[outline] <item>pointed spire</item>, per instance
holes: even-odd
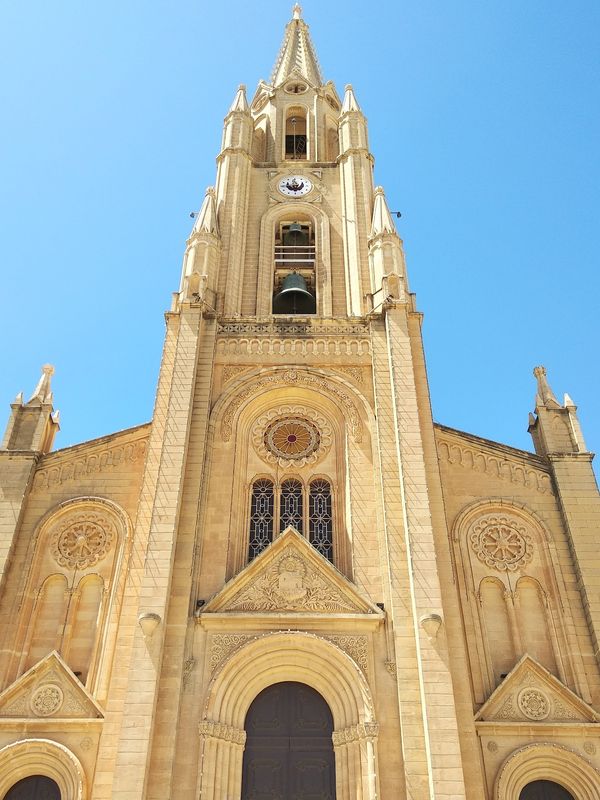
[[[536,404],[554,408],[559,408],[561,407],[550,387],[546,375],[546,368],[543,366],[538,366],[534,368],[533,373],[537,381],[537,387]]]
[[[397,234],[396,229],[394,224],[388,207],[383,188],[380,186],[375,189],[374,202],[374,206],[370,236],[372,238],[378,235],[387,233],[392,234]]]
[[[360,112],[361,110],[359,105],[356,99],[352,85],[349,84],[345,86],[345,94],[343,103],[342,108],[342,114],[349,112]]]
[[[197,216],[192,233],[208,233],[219,237],[219,231],[214,189],[208,186],[202,206]]]
[[[38,383],[33,393],[28,402],[28,405],[37,401],[43,404],[52,403],[51,378],[55,371],[53,366],[49,364],[45,364],[42,368],[42,374]]]
[[[279,86],[294,72],[298,72],[314,86],[320,86],[324,83],[315,50],[309,32],[308,26],[302,18],[302,9],[297,3],[293,9],[293,16],[286,28],[283,42],[274,67],[271,82],[272,86]]]
[[[229,110],[229,113],[236,112],[249,112],[249,107],[246,95],[246,85],[240,84],[238,88],[232,104]]]

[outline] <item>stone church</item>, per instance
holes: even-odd
[[[403,249],[381,187],[375,187],[365,117],[350,84],[341,95],[324,79],[300,7],[294,8],[270,82],[260,82],[251,100],[241,85],[226,116],[214,188],[208,189],[186,245],[180,286],[166,315],[166,333],[152,422],[60,450],[51,449],[58,424],[47,365],[31,398],[16,397],[0,453],[0,797],[9,800],[513,800],[598,800],[600,796],[600,500],[575,406],[569,397],[557,401],[542,367],[536,367],[537,392],[529,423],[532,453],[433,423],[421,335],[421,313],[409,288]]]

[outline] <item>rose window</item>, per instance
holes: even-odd
[[[277,421],[269,426],[266,430],[264,436],[265,447],[275,455],[288,459],[298,459],[306,457],[313,453],[318,448],[320,441],[320,436],[316,427],[306,420],[299,418],[291,418]]]

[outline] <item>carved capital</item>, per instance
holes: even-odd
[[[210,738],[224,741],[242,746],[246,743],[246,731],[221,723],[208,720],[202,720],[199,725],[199,731],[201,736],[210,740]]]
[[[339,731],[335,731],[332,735],[332,740],[335,747],[356,742],[368,740],[375,740],[379,732],[379,725],[375,722],[367,722],[345,728]]]

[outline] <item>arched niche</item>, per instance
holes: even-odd
[[[42,775],[56,782],[59,789],[62,800],[83,800],[86,796],[86,777],[81,764],[77,758],[66,746],[50,740],[40,738],[22,740],[8,745],[0,749],[0,797],[4,798],[10,789],[22,779],[36,775]]]
[[[520,793],[530,783],[537,780],[553,781],[563,787],[578,800],[597,800],[600,783],[600,773],[575,752],[557,744],[541,743],[528,745],[513,752],[500,767],[495,783],[494,800],[520,800]]]
[[[216,404],[211,419],[212,478],[207,492],[210,497],[218,492],[227,517],[220,517],[218,528],[207,519],[203,547],[207,559],[219,559],[222,552],[227,552],[226,580],[247,564],[251,486],[258,478],[271,478],[276,485],[287,477],[298,477],[307,488],[311,480],[321,478],[331,483],[333,502],[333,554],[335,566],[349,578],[353,573],[351,540],[356,536],[369,537],[369,521],[359,514],[350,515],[349,510],[360,493],[373,496],[374,488],[368,484],[373,472],[368,423],[370,411],[365,399],[343,380],[321,371],[278,369],[243,376]],[[261,436],[270,424],[288,413],[306,418],[320,430],[322,447],[314,460],[284,464],[269,457],[261,446]],[[217,583],[202,591],[217,591]]]
[[[111,637],[116,635],[116,625],[108,625],[110,619],[116,621],[120,599],[117,589],[126,547],[130,541],[131,525],[129,518],[121,507],[106,498],[87,496],[70,499],[48,511],[37,526],[33,539],[29,573],[27,577],[18,638],[14,651],[20,655],[11,662],[8,678],[13,680],[55,648],[86,685],[98,696],[99,681],[107,682],[112,647],[106,640],[109,629]],[[75,661],[68,656],[72,645]]]
[[[543,654],[543,663],[553,670],[559,679],[589,702],[591,698],[578,647],[574,640],[574,623],[554,541],[549,530],[539,515],[525,505],[503,498],[491,497],[471,503],[459,513],[452,527],[452,541],[472,673],[476,703],[484,703],[498,684],[499,677],[493,655],[486,641],[484,611],[478,589],[484,579],[493,579],[504,585],[504,600],[514,643],[514,665],[527,650],[529,641],[533,641],[527,606],[532,605],[532,613],[541,625],[538,629],[545,631],[547,642],[536,645],[536,652]],[[538,587],[537,594],[531,591],[532,584]],[[522,608],[519,601],[526,598]],[[534,595],[534,603],[529,602]]]
[[[268,634],[253,641],[236,651],[217,674],[210,685],[200,729],[203,752],[200,761],[204,766],[199,772],[198,785],[199,796],[211,800],[240,796],[244,745],[246,740],[244,725],[247,712],[252,702],[259,693],[272,684],[289,681],[306,684],[321,695],[331,710],[334,723],[333,739],[335,752],[337,797],[346,800],[374,800],[377,796],[377,726],[371,694],[365,677],[357,664],[334,644],[311,634],[295,632]]]
[[[274,279],[274,258],[276,233],[281,220],[309,220],[314,229],[315,263],[315,284],[317,303],[317,315],[331,317],[332,311],[331,261],[329,218],[316,204],[296,201],[292,203],[279,203],[269,209],[262,217],[260,229],[259,259],[256,314],[260,316],[270,316],[272,312],[272,303]]]

